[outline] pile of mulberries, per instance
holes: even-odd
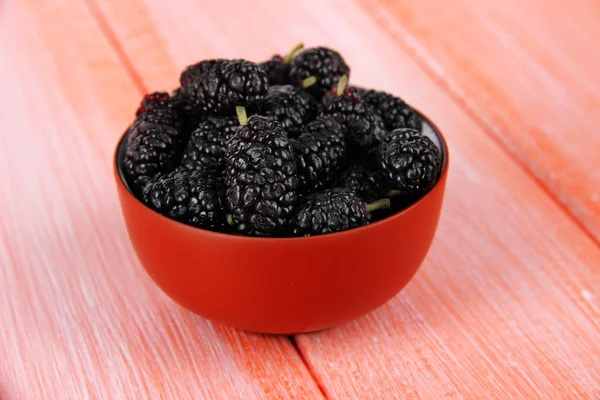
[[[390,216],[409,206],[432,189],[439,179],[443,161],[439,146],[423,133],[424,122],[419,113],[403,100],[385,91],[359,87],[350,83],[350,66],[338,51],[323,46],[306,48],[300,43],[286,55],[273,55],[260,63],[241,59],[207,59],[190,65],[181,72],[178,86],[171,92],[153,92],[143,97],[127,130],[119,162],[128,187],[135,196],[149,208],[173,220],[196,228],[231,234],[262,237],[290,237],[323,235],[357,228]]]

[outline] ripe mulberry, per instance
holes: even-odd
[[[279,55],[275,55],[270,59],[259,64],[260,67],[267,73],[269,85],[282,85],[291,83],[289,76],[290,63],[296,53],[303,48],[303,44],[301,43],[296,45],[285,58]]]
[[[254,236],[279,235],[285,231],[287,219],[291,215],[297,199],[298,175],[293,152],[289,139],[279,122],[264,116],[253,115],[245,121],[243,117],[239,120],[242,124],[229,142],[226,157],[226,173],[225,177],[227,202],[230,213],[230,223],[241,233]]]
[[[338,186],[345,187],[355,192],[364,202],[371,202],[376,200],[381,197],[383,186],[383,180],[381,174],[376,169],[367,167],[363,165],[357,164],[350,167],[343,172],[340,178]]]
[[[125,151],[125,155],[123,163],[125,172],[134,191],[139,192],[146,182],[158,174],[166,172],[175,168],[179,149],[179,143],[176,129],[167,126],[141,121],[143,122],[135,122],[128,131]]]
[[[268,90],[268,82],[267,73],[258,65],[249,61],[238,59],[229,60],[225,59],[214,59],[203,61],[189,66],[183,71],[180,77],[180,82],[182,91],[192,105],[200,112],[223,113],[232,112],[236,106],[244,106],[248,107],[262,101]]]
[[[144,188],[142,196],[143,202],[156,211],[175,220],[192,226],[221,231],[226,227],[226,217],[223,204],[223,190],[222,185],[215,176],[208,171],[198,170],[191,171],[187,170],[177,170],[158,176],[148,181]]]
[[[291,221],[291,228],[295,236],[308,236],[319,235],[343,231],[369,224],[369,212],[382,208],[389,207],[389,200],[385,199],[368,205],[358,197],[356,193],[347,188],[338,187],[309,195],[298,208]]]
[[[325,116],[320,116],[305,126],[302,134],[296,139],[291,140],[296,160],[300,183],[299,189],[303,192],[308,192],[325,188],[331,181],[337,172],[346,153],[346,146],[341,126],[335,119]]]
[[[181,122],[182,131],[184,136],[188,136],[199,124],[202,120],[206,119],[206,114],[197,109],[183,93],[181,88],[177,88],[171,95],[174,112],[175,111],[178,118]]]
[[[414,109],[401,99],[385,92],[373,90],[365,90],[360,92],[363,99],[382,119],[387,130],[389,131],[400,128],[410,128],[421,131],[422,120]]]
[[[165,92],[155,92],[144,95],[144,96],[136,112],[136,122],[147,122],[155,124],[165,125],[180,130],[181,124],[177,114],[174,109],[173,100],[169,94]]]
[[[225,154],[227,150],[227,142],[235,133],[239,125],[238,117],[229,117],[219,118],[209,117],[208,119],[200,123],[198,127],[192,132],[188,143],[182,158],[182,167],[188,169],[195,169],[200,168],[215,171],[223,171],[225,166]]]
[[[262,113],[266,116],[271,117],[277,120],[290,137],[295,137],[299,135],[303,125],[315,117],[317,110],[317,103],[312,96],[305,91],[297,87],[290,85],[270,86],[262,106]]]
[[[299,85],[307,78],[312,77],[316,77],[316,83],[307,89],[318,101],[330,88],[336,84],[343,75],[349,76],[351,70],[341,55],[334,50],[324,47],[316,47],[304,50],[295,57],[292,61],[289,73],[290,79],[293,84]]]
[[[343,77],[340,81],[337,88],[331,90],[322,98],[323,109],[322,113],[333,117],[341,124],[344,129],[348,144],[357,153],[362,154],[366,154],[382,140],[387,135],[382,119],[370,109],[366,103],[361,99],[358,89],[346,87],[347,77]]]
[[[378,156],[378,166],[389,188],[404,196],[418,196],[430,190],[435,184],[441,168],[441,159],[439,149],[427,136],[421,136],[419,131],[409,128],[395,129],[386,137],[379,147]]]

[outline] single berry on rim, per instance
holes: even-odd
[[[310,77],[316,77],[316,83],[306,90],[319,100],[330,88],[336,84],[343,75],[349,76],[350,69],[341,55],[336,51],[326,47],[315,47],[303,50],[293,58],[289,72],[290,81],[294,84],[301,85],[304,80]]]
[[[441,168],[441,157],[438,147],[427,136],[421,136],[419,131],[408,128],[401,128],[393,131],[381,142],[378,153],[378,166],[387,184],[388,188],[393,190],[393,195],[410,196],[416,196],[421,195],[432,189],[436,182]]]
[[[216,176],[209,171],[203,170],[176,170],[169,173],[158,176],[148,181],[144,187],[142,197],[144,203],[154,210],[177,221],[193,226],[211,230],[222,231],[226,226],[226,215],[224,211],[223,191],[222,184]]]
[[[225,177],[227,205],[230,213],[229,222],[240,233],[252,236],[275,236],[283,234],[288,219],[292,212],[297,200],[298,176],[294,155],[289,138],[279,122],[265,116],[253,115],[247,118],[244,111],[240,106],[238,113],[241,125],[228,143],[226,158],[226,172]]]
[[[262,101],[268,90],[269,85],[266,72],[257,64],[241,59],[210,59],[189,66],[181,73],[180,80],[182,92],[187,98],[190,104],[200,112],[223,113],[232,112],[236,106],[251,106]]]
[[[325,188],[331,181],[339,169],[340,165],[346,154],[346,146],[341,125],[335,119],[325,116],[319,116],[304,127],[303,132],[297,139],[292,139],[291,142],[297,165],[300,183],[299,190],[305,193]]]
[[[368,205],[358,197],[356,193],[349,189],[336,187],[311,194],[300,204],[290,222],[292,231],[295,236],[309,236],[320,235],[344,231],[369,224],[369,213],[377,209],[388,208],[390,203],[387,198]]]

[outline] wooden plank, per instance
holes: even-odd
[[[600,5],[596,2],[581,0],[567,3],[559,0],[540,1],[532,0],[493,1],[464,0],[443,8],[436,0],[401,2],[386,0],[358,0],[362,7],[424,67],[495,139],[503,144],[596,238],[600,240],[600,175],[598,171],[600,144],[598,129],[600,122],[600,58],[596,39],[600,33]]]
[[[368,16],[351,2],[335,3],[290,1],[283,3],[266,1],[213,3],[192,2],[170,7],[167,3],[130,1],[126,13],[115,0],[98,0],[101,11],[136,70],[149,88],[174,85],[180,68],[202,57],[239,55],[257,60],[302,40],[308,45],[323,44],[339,48],[351,64],[354,82],[399,93],[433,118],[449,138],[452,156],[448,196],[437,238],[426,264],[406,290],[387,305],[357,321],[332,330],[297,337],[298,346],[329,397],[370,399],[399,398],[589,399],[600,397],[599,337],[600,313],[598,301],[600,278],[597,268],[600,250],[559,206],[521,169],[419,68],[410,55]],[[161,16],[158,32],[146,32],[142,27]],[[222,9],[233,10],[223,23]],[[150,64],[148,60],[161,60],[159,65]],[[141,42],[153,44],[143,48]]]
[[[599,339],[600,311],[598,296],[600,292],[599,249],[591,239],[516,165],[429,78],[396,44],[390,36],[375,27],[362,12],[345,6],[343,16],[352,26],[361,26],[360,36],[370,44],[378,64],[363,65],[358,56],[354,61],[357,68],[370,69],[376,86],[404,94],[437,121],[450,142],[452,157],[447,199],[437,239],[423,268],[403,293],[379,310],[354,323],[316,335],[305,335],[296,339],[315,376],[320,377],[328,395],[333,398],[437,398],[552,399],[597,399],[600,395]]]
[[[257,60],[270,57],[272,52],[287,52],[297,43],[306,38],[306,33],[316,27],[311,25],[290,27],[277,14],[287,15],[285,2],[275,2],[264,8],[264,3],[254,1],[241,4],[235,0],[225,0],[218,3],[207,1],[183,1],[174,6],[141,0],[134,0],[123,3],[110,0],[90,1],[91,7],[97,17],[112,30],[126,57],[149,90],[170,90],[179,84],[179,76],[183,67],[201,59],[213,57],[240,57]],[[300,14],[295,19],[311,21],[312,10],[307,2],[306,7],[295,8]],[[227,23],[222,23],[224,10],[227,10]],[[252,22],[269,20],[269,25]],[[244,20],[242,30],[239,20]]]
[[[0,392],[1,399],[241,399],[322,398],[320,392],[289,339],[242,333],[206,322],[181,309],[159,292],[141,269],[126,236],[112,179],[112,147],[130,120],[140,96],[86,6],[81,2],[60,0],[42,2],[30,1],[4,3],[0,15],[0,178],[3,185],[0,206]]]

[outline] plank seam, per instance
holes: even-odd
[[[374,21],[377,26],[384,25],[383,29],[391,38],[396,43],[408,54],[423,71],[449,98],[453,102],[483,131],[504,154],[530,177],[534,184],[540,188],[544,194],[548,196],[570,220],[574,222],[576,226],[582,230],[587,237],[591,239],[593,243],[600,247],[600,241],[581,219],[575,215],[568,205],[561,201],[559,196],[547,186],[545,182],[528,167],[526,163],[519,158],[517,154],[494,133],[494,128],[482,118],[478,116],[474,107],[469,106],[468,102],[456,91],[447,83],[441,75],[437,73],[428,59],[433,59],[432,55],[421,56],[419,51],[415,47],[423,47],[420,45],[411,46],[408,42],[398,38],[383,20],[380,10],[370,13],[374,8],[368,9],[359,1],[358,6]],[[414,43],[419,43],[415,37],[400,27],[396,27],[402,34],[410,38]],[[380,8],[379,3],[376,7]]]
[[[102,33],[108,41],[110,46],[115,52],[119,60],[127,74],[141,94],[147,93],[148,90],[141,77],[138,73],[134,65],[127,55],[124,49],[119,42],[115,33],[94,0],[84,0],[93,17],[97,22]],[[293,336],[286,337],[290,342],[308,373],[324,398],[329,399],[324,388],[310,367],[299,348]]]
[[[291,335],[292,336],[288,336],[288,339],[297,353],[300,359],[309,373],[322,395],[324,399],[330,399],[323,384],[319,379],[314,371],[313,371],[303,353],[300,349],[295,336]]]
[[[119,42],[117,37],[94,0],[84,0],[84,2],[98,24],[101,31],[108,41],[111,48],[112,47],[116,54],[118,59],[135,86],[142,94],[146,93],[147,89],[141,77],[137,72],[132,62],[127,55],[124,49]]]

